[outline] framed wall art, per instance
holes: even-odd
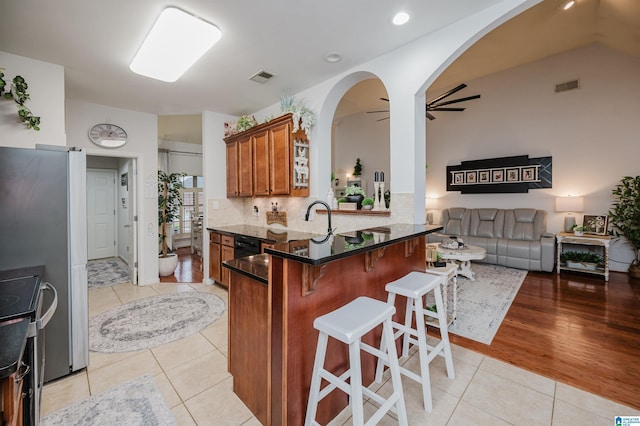
[[[583,225],[587,228],[584,232],[588,234],[601,235],[607,235],[608,231],[608,215],[583,215]]]
[[[526,154],[521,156],[506,157],[467,161],[463,161],[459,165],[447,166],[447,191],[459,191],[464,194],[469,193],[525,193],[532,189],[552,187],[552,157],[529,158]]]

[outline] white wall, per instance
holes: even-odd
[[[138,237],[139,284],[144,285],[159,282],[157,253],[158,241],[157,192],[157,115],[142,113],[68,99],[66,109],[68,145],[85,148],[88,155],[94,155],[125,158],[138,158],[138,174],[135,182],[137,183]],[[120,125],[127,131],[129,140],[124,147],[113,149],[103,148],[92,143],[86,135],[93,124],[108,122]]]
[[[161,139],[158,143],[158,148],[169,150],[168,157],[169,169],[169,173],[178,172],[183,172],[193,176],[202,176],[203,168],[202,145]],[[162,153],[158,161],[162,164]],[[161,164],[158,165],[160,169]]]
[[[64,89],[64,70],[62,66],[56,65],[11,54],[0,51],[0,67],[4,69],[4,79],[9,86],[16,75],[22,76],[28,84],[29,99],[25,104],[35,116],[41,116],[40,132],[29,129],[17,120],[17,104],[12,100],[0,99],[0,124],[1,146],[32,148],[37,144],[43,144],[64,146],[66,142],[65,130]]]
[[[340,188],[345,186],[346,173],[353,174],[353,169],[357,158],[360,158],[363,169],[361,178],[367,181],[366,193],[369,197],[374,191],[374,171],[379,170],[385,171],[385,183],[388,188],[391,184],[391,179],[389,153],[390,149],[389,142],[389,120],[375,121],[380,118],[363,112],[342,118],[334,125],[333,160],[333,170],[340,179]]]
[[[441,112],[427,126],[427,194],[439,196],[438,209],[455,206],[512,208],[518,206],[548,210],[548,232],[560,232],[562,228],[564,213],[554,212],[554,197],[567,195],[584,196],[586,214],[606,214],[611,206],[611,190],[624,175],[638,175],[640,121],[636,118],[640,107],[640,60],[599,45],[592,45],[468,82],[468,94],[481,93],[481,99],[467,102],[465,112]],[[525,194],[497,194],[463,195],[459,192],[446,192],[446,165],[458,165],[462,161],[525,154],[533,157],[553,156],[553,188],[531,190]],[[612,268],[626,271],[631,254],[622,249],[612,253]],[[581,89],[554,94],[555,84],[579,78]]]

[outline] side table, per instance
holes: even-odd
[[[609,275],[609,248],[611,237],[607,236],[594,235],[590,235],[575,236],[573,233],[561,232],[556,234],[557,244],[557,253],[556,266],[558,275],[563,270],[575,271],[593,274],[603,276],[605,281],[608,281]],[[571,267],[561,263],[561,257],[563,250],[568,251],[579,246],[584,251],[594,251],[604,257],[604,268],[598,268],[591,270],[585,268]]]

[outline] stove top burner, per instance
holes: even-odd
[[[0,322],[21,317],[30,317],[35,315],[37,304],[40,278],[35,276],[12,276],[5,279],[0,279]]]

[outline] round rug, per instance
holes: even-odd
[[[154,296],[130,302],[100,314],[89,321],[89,347],[90,351],[110,353],[135,351],[155,347],[195,334],[218,319],[225,311],[225,302],[219,297],[210,293],[188,292],[170,294]]]

